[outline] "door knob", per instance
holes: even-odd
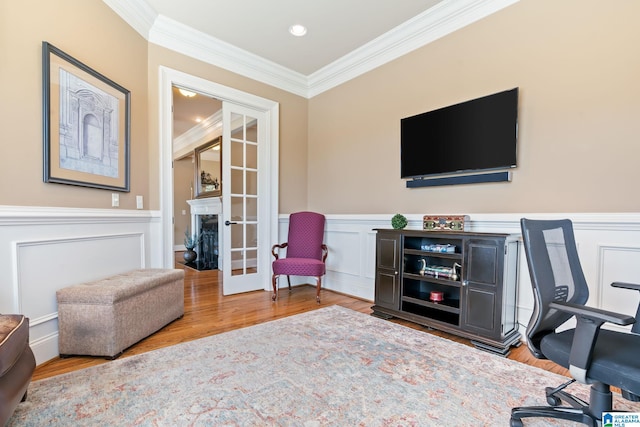
[[[224,225],[227,226],[234,224],[237,224],[237,222],[232,222],[228,220],[226,221],[225,221]]]

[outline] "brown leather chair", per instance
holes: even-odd
[[[26,399],[28,386],[35,368],[35,359],[32,351],[29,346],[29,319],[21,315],[0,315],[0,426],[4,426],[13,413],[17,405]]]

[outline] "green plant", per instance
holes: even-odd
[[[401,214],[397,214],[393,216],[391,220],[391,224],[394,229],[402,229],[406,227],[408,223],[408,222],[407,218],[403,215]]]
[[[197,246],[200,240],[200,236],[196,233],[191,235],[189,227],[185,232],[184,244],[187,249],[191,250],[196,246]]]

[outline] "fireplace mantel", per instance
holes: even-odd
[[[201,198],[197,199],[187,200],[187,203],[191,206],[190,211],[192,218],[192,228],[193,226],[193,216],[200,215],[220,215],[222,212],[222,203],[220,197],[210,197],[206,198]]]

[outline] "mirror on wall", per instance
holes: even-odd
[[[221,197],[222,176],[221,137],[218,137],[195,149],[195,181],[194,189],[196,198],[213,197]]]

